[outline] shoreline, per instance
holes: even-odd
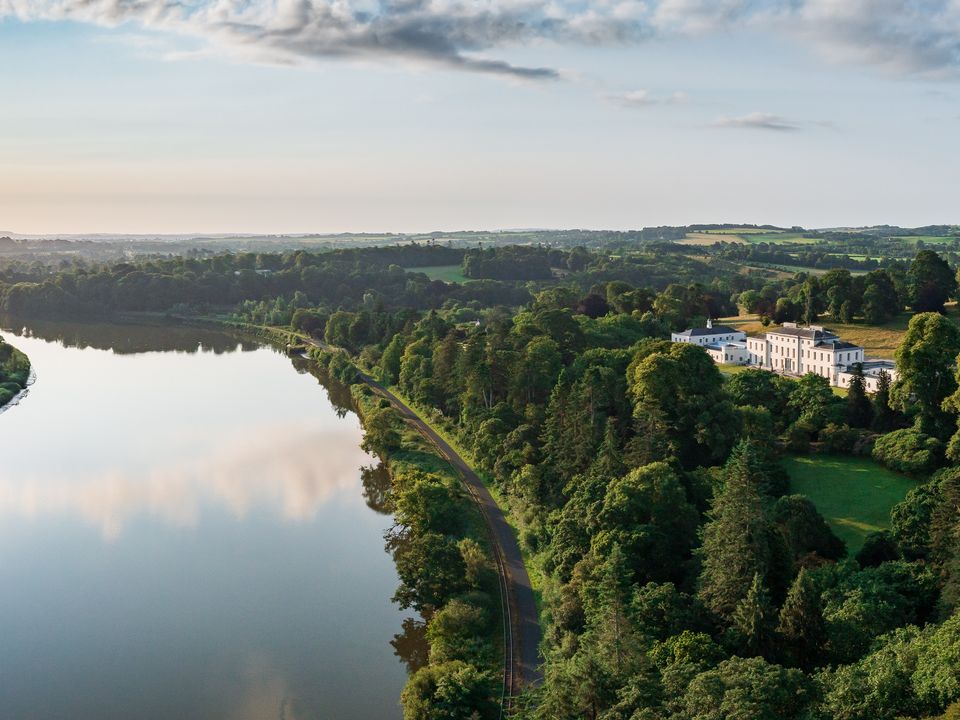
[[[20,404],[27,396],[32,386],[37,381],[37,374],[31,363],[29,374],[25,385],[18,394],[13,397],[6,403],[0,406],[0,416],[8,410]]]

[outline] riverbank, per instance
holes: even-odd
[[[27,393],[30,385],[35,381],[36,377],[29,360],[26,355],[0,338],[0,412],[19,403]]]
[[[456,449],[411,406],[357,367],[347,353],[299,332],[277,327],[251,324],[225,317],[182,317],[175,320],[225,328],[261,339],[285,351],[310,345],[309,355],[325,369],[331,378],[350,386],[354,407],[366,431],[365,448],[380,455],[390,471],[395,493],[408,491],[404,478],[425,474],[439,478],[464,501],[455,513],[466,522],[461,534],[483,553],[485,563],[495,570],[480,587],[499,607],[490,626],[485,622],[468,627],[453,627],[443,613],[451,606],[462,614],[464,603],[457,598],[444,609],[428,608],[426,633],[431,645],[430,664],[411,676],[404,694],[404,704],[410,704],[409,694],[424,695],[437,680],[423,677],[436,672],[450,672],[449,632],[461,635],[453,644],[462,648],[452,656],[461,663],[483,657],[488,644],[505,658],[497,704],[506,712],[525,686],[540,684],[539,666],[539,589],[533,590],[516,533],[491,491]],[[497,665],[483,661],[474,664],[482,676]],[[425,580],[432,570],[419,564],[415,572]],[[401,414],[392,417],[383,411],[386,405],[396,408]],[[423,498],[424,505],[435,500]]]
[[[446,582],[460,589],[440,592],[439,606],[428,607],[424,615],[430,651],[428,664],[411,676],[401,700],[406,708],[428,704],[437,682],[434,674],[448,672],[450,661],[465,664],[457,673],[471,667],[491,680],[499,675],[497,657],[503,657],[503,671],[496,690],[488,689],[488,698],[480,701],[477,710],[497,706],[507,711],[517,686],[517,664],[507,569],[498,538],[494,533],[489,510],[468,477],[470,471],[423,430],[415,415],[379,384],[357,371],[350,386],[357,412],[365,429],[365,449],[378,453],[388,467],[392,483],[398,523],[411,523],[399,544],[389,540],[402,579],[415,593],[417,585],[438,581],[430,575],[447,575]],[[420,561],[421,549],[437,531],[460,550],[437,565],[434,557]],[[343,353],[316,351],[317,360],[324,366],[345,362]],[[414,506],[427,518],[449,517],[439,525],[432,519],[424,527],[402,510]],[[405,577],[402,568],[414,556],[419,564]],[[407,594],[403,587],[397,592],[397,600]]]

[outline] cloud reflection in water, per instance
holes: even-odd
[[[312,519],[323,504],[338,495],[350,494],[361,502],[359,467],[371,463],[371,457],[359,448],[357,433],[349,428],[311,428],[287,425],[222,441],[201,457],[186,459],[178,458],[144,471],[114,470],[77,480],[65,481],[52,476],[0,480],[0,516],[11,515],[35,520],[50,515],[76,515],[100,529],[105,540],[117,539],[130,518],[143,513],[179,527],[195,526],[205,505],[223,508],[239,520],[258,508],[271,509],[286,521],[297,522]]]

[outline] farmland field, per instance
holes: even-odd
[[[691,245],[711,245],[717,242],[748,243],[790,244],[816,244],[819,240],[815,238],[805,238],[802,233],[766,231],[757,229],[749,229],[735,230],[731,229],[722,231],[716,230],[697,232],[689,232],[684,239],[676,241],[680,244]]]
[[[860,549],[867,534],[888,528],[890,509],[904,498],[908,490],[916,485],[914,481],[884,468],[865,458],[818,455],[799,457],[787,457],[782,462],[791,479],[791,492],[806,495],[816,506],[838,537],[845,541],[851,555]]]
[[[462,274],[462,269],[460,265],[451,265],[447,266],[438,266],[416,267],[404,268],[410,272],[417,272],[425,274],[432,280],[440,280],[449,283],[461,283],[470,282],[470,279]]]

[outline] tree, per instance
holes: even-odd
[[[849,384],[847,399],[847,423],[853,428],[870,428],[873,418],[873,406],[867,395],[862,363],[854,363],[852,377]]]
[[[803,306],[803,312],[802,316],[803,322],[809,325],[816,323],[820,313],[823,309],[824,304],[823,295],[823,291],[819,282],[816,277],[810,276],[804,283],[801,295]]]
[[[783,582],[784,568],[783,544],[779,534],[766,515],[762,498],[755,481],[743,473],[737,472],[727,475],[724,489],[715,498],[707,522],[702,531],[703,543],[699,551],[702,568],[699,580],[698,596],[710,611],[724,620],[730,621],[739,604],[749,593],[756,575],[769,587],[773,584],[779,585]]]
[[[949,319],[937,313],[925,312],[911,318],[907,331],[895,354],[898,377],[891,390],[891,405],[904,411],[916,409],[916,428],[923,433],[945,439],[951,431],[952,419],[944,409],[944,401],[957,391],[957,383],[954,377],[953,366],[960,349],[960,329]],[[953,398],[947,406],[948,410],[955,410],[960,404],[960,398]]]
[[[892,469],[906,474],[923,475],[931,472],[943,463],[944,446],[940,441],[913,428],[908,428],[894,431],[880,437],[873,447],[872,456],[875,460]]]
[[[890,397],[891,381],[889,373],[882,369],[878,375],[877,390],[873,398],[873,419],[871,425],[871,429],[877,432],[887,432],[895,427],[898,419],[896,411],[890,407]]]
[[[877,651],[853,664],[841,666],[832,671],[821,673],[818,678],[824,697],[819,707],[824,716],[837,720],[892,720],[903,716],[918,717],[920,709],[911,685],[911,676],[917,660],[917,646],[913,641],[917,630],[901,630],[887,639]]]
[[[629,380],[631,394],[634,400],[634,418],[642,424],[655,419],[663,435],[662,457],[674,456],[687,468],[718,463],[725,458],[736,435],[737,428],[730,422],[735,416],[732,403],[723,394],[721,375],[715,364],[701,348],[686,343],[673,343],[665,347],[659,346],[644,356],[643,350],[631,367]]]
[[[491,662],[493,653],[491,643],[488,636],[492,629],[488,609],[462,599],[453,599],[430,620],[425,634],[430,646],[430,662],[440,663],[458,660],[479,666],[485,666]]]
[[[812,668],[821,656],[821,650],[827,639],[827,633],[820,594],[806,568],[801,568],[790,589],[779,615],[779,623],[777,629],[787,646],[786,653],[793,664],[806,669]]]
[[[419,670],[410,678],[401,695],[404,720],[493,720],[499,716],[499,707],[494,695],[494,681],[488,674],[469,664],[459,661],[452,661],[435,664],[431,664]]]
[[[607,315],[611,310],[605,297],[595,293],[591,293],[580,300],[576,309],[577,314],[585,315],[590,318],[598,318]]]
[[[398,333],[393,336],[385,348],[380,361],[383,382],[389,385],[395,384],[399,380],[401,359],[403,355],[405,344],[403,336]]]
[[[637,468],[624,477],[612,481],[608,487],[598,519],[598,533],[593,539],[593,548],[602,556],[610,553],[613,547],[620,547],[637,582],[680,580],[684,563],[688,559],[695,540],[699,514],[688,501],[682,484],[668,464],[661,462]]]
[[[920,250],[914,258],[907,275],[911,306],[917,313],[936,312],[941,314],[944,310],[944,303],[957,292],[957,281],[947,262],[932,250]]]
[[[468,589],[466,581],[466,567],[459,547],[456,540],[438,533],[431,532],[416,536],[410,536],[394,545],[394,559],[401,584],[393,598],[404,608],[412,607],[420,611],[429,608],[440,608],[451,598]]]
[[[793,558],[799,560],[810,553],[814,553],[823,558],[831,560],[838,560],[846,554],[845,544],[832,531],[826,521],[810,500],[806,496],[796,494],[779,497],[772,510],[772,517],[783,535],[787,548]]]
[[[692,680],[681,701],[685,711],[679,716],[691,720],[800,720],[813,696],[808,681],[801,671],[771,664],[759,657],[745,659],[734,657],[719,664],[716,668],[702,673]]]
[[[736,607],[731,619],[731,627],[745,653],[754,656],[766,656],[772,651],[774,644],[775,613],[770,601],[769,594],[759,574],[755,573],[749,591]]]
[[[889,320],[902,310],[902,305],[893,279],[887,270],[875,270],[865,275],[862,307],[865,321],[870,324],[879,324]]]
[[[812,373],[808,373],[794,383],[788,401],[788,408],[792,411],[798,422],[806,424],[816,432],[822,429],[828,424],[842,418],[842,401],[834,394],[827,378]]]

